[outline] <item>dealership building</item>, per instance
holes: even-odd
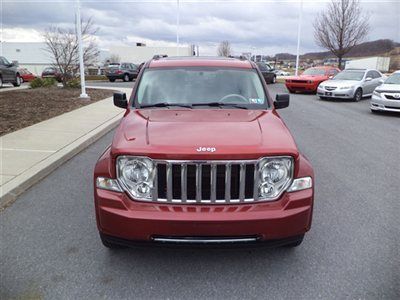
[[[41,74],[45,67],[52,65],[52,55],[46,49],[46,44],[43,42],[1,42],[1,51],[0,56],[4,56],[8,61],[17,63],[21,68],[25,68],[36,74]],[[155,55],[160,54],[165,54],[169,56],[192,56],[195,52],[195,47],[192,45],[182,45],[178,47],[149,47],[142,43],[138,43],[132,46],[114,46],[109,49],[100,49],[100,53],[96,67],[101,67],[105,61],[112,55],[120,56],[121,62],[129,62],[139,64],[150,59]]]

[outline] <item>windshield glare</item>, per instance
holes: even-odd
[[[361,71],[342,71],[333,78],[335,80],[353,80],[360,81],[363,79],[364,75],[365,72]]]
[[[306,70],[301,74],[304,75],[325,75],[325,69],[315,68],[311,68]]]
[[[253,104],[262,106],[266,101],[266,96],[260,79],[257,72],[253,69],[213,68],[191,67],[173,68],[146,69],[144,72],[139,84],[136,99],[140,105],[150,105],[158,103],[179,104],[183,104],[190,105],[198,103],[209,103],[213,102],[230,103],[245,105]]]
[[[386,79],[385,84],[400,84],[400,73],[395,73],[393,74],[389,77]]]

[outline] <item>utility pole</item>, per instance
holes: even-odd
[[[299,75],[298,74],[299,64],[299,58],[300,44],[301,34],[302,18],[303,2],[304,1],[300,0],[299,16],[298,27],[297,45],[296,62],[295,76]]]
[[[82,34],[81,23],[80,4],[80,0],[77,0],[76,11],[76,19],[77,25],[76,23],[77,33],[78,42],[79,60],[80,69],[81,89],[81,93],[80,98],[89,99],[90,99],[86,92],[85,81],[84,66],[83,55]]]
[[[177,11],[176,28],[176,44],[177,50],[176,48],[177,54],[178,57],[179,55],[179,31],[180,15],[180,9],[179,0],[177,0]]]

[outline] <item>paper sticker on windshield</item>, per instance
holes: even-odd
[[[263,103],[263,99],[257,98],[249,98],[250,103],[258,104],[262,104]]]

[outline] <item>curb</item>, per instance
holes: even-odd
[[[75,140],[75,141],[46,158],[1,187],[0,194],[0,212],[12,204],[17,198],[21,194],[36,183],[38,182],[60,166],[99,139],[118,125],[121,118],[121,113],[102,124],[98,127]]]

